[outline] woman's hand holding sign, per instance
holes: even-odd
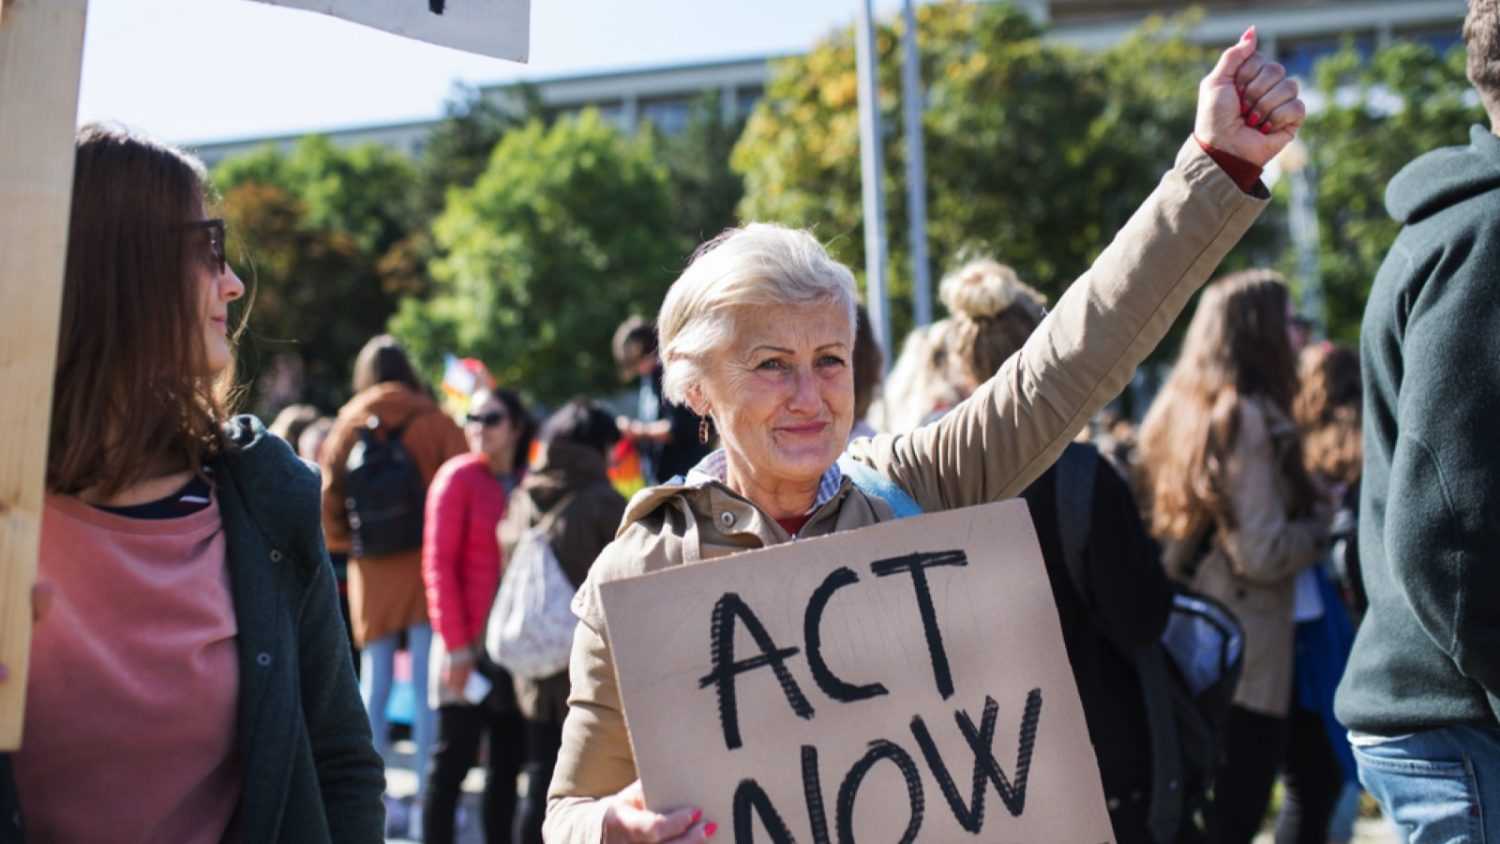
[[[709,841],[717,831],[717,824],[704,821],[701,811],[694,809],[682,809],[664,814],[658,814],[646,809],[641,784],[637,781],[608,800],[604,821],[603,844],[692,844]]]
[[[1306,116],[1306,106],[1300,99],[1298,86],[1281,65],[1255,52],[1257,41],[1255,29],[1251,26],[1238,42],[1223,53],[1215,67],[1201,82],[1194,134],[1201,143],[1244,160],[1262,168],[1292,141]]]

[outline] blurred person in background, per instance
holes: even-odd
[[[1402,227],[1374,280],[1361,327],[1361,359],[1365,393],[1359,536],[1360,575],[1369,601],[1337,699],[1338,719],[1349,728],[1362,781],[1410,842],[1500,842],[1500,629],[1500,435],[1500,163],[1500,0],[1471,0],[1463,28],[1468,73],[1491,124],[1471,126],[1469,145],[1432,151],[1409,164],[1392,179],[1386,193],[1387,210]]]
[[[1326,844],[1329,818],[1342,787],[1328,743],[1304,741],[1304,728],[1323,730],[1316,716],[1293,718],[1294,614],[1298,574],[1324,559],[1328,545],[1330,506],[1304,468],[1298,430],[1290,415],[1297,390],[1297,369],[1289,329],[1291,298],[1282,277],[1270,270],[1249,270],[1213,282],[1204,291],[1171,374],[1147,414],[1140,432],[1139,463],[1152,531],[1163,544],[1168,571],[1194,589],[1224,602],[1245,627],[1246,646],[1243,671],[1224,732],[1224,750],[1208,822],[1209,837],[1218,844],[1249,844],[1260,828],[1278,769],[1282,769],[1296,816],[1284,816],[1277,841]]]
[[[524,737],[508,674],[483,657],[484,629],[501,575],[503,562],[496,534],[510,497],[524,477],[536,425],[516,392],[479,390],[471,398],[463,429],[470,451],[446,461],[434,477],[427,496],[422,559],[428,614],[436,633],[432,640],[428,684],[424,692],[437,714],[437,733],[430,760],[418,760],[418,764],[430,764],[422,814],[423,840],[429,844],[449,844],[455,839],[455,816],[463,780],[479,758],[480,741],[487,736],[488,761],[483,802],[483,824],[488,842],[510,842],[514,816],[517,782]],[[474,673],[484,676],[489,693],[477,697],[466,690]]]
[[[1121,474],[1090,445],[1079,441],[1068,445],[1060,460],[1022,492],[1035,525],[1069,657],[1099,768],[1117,844],[1152,844],[1152,744],[1142,688],[1131,657],[1160,639],[1166,626],[1173,594],[1155,545],[1143,526],[1136,502]],[[1023,346],[1045,315],[1045,297],[1021,280],[1013,269],[988,258],[970,262],[941,281],[940,297],[953,316],[946,337],[950,381],[969,393]],[[1059,501],[1090,501],[1087,513],[1060,513]],[[1070,562],[1065,549],[1073,542],[1080,550],[1080,559]],[[1059,485],[1088,485],[1087,491],[1059,489]]]
[[[617,427],[623,437],[634,444],[641,458],[646,484],[657,484],[685,474],[708,452],[708,444],[699,440],[697,418],[687,409],[667,402],[662,395],[662,366],[658,357],[656,326],[637,316],[631,316],[617,328],[612,344],[613,355],[624,380],[639,380],[636,418],[617,417]]]
[[[410,660],[418,788],[416,806],[420,806],[433,734],[433,714],[420,690],[426,690],[431,636],[421,570],[422,515],[427,487],[443,462],[468,450],[463,433],[442,411],[424,388],[403,348],[390,335],[380,335],[367,342],[355,360],[353,380],[355,395],[340,411],[323,449],[323,525],[329,548],[349,554],[348,589],[353,636],[361,649],[360,685],[377,749],[385,756],[390,744],[387,708],[394,679],[396,653],[404,635]],[[364,456],[382,455],[387,463],[408,463],[397,485],[412,489],[374,490],[374,494],[400,496],[395,507],[386,499],[384,511],[415,526],[414,542],[410,529],[402,530],[406,543],[385,542],[376,550],[357,547],[356,525],[372,532],[383,512],[351,513],[350,501],[364,491],[348,489],[351,456],[358,447]],[[414,812],[404,805],[387,799],[391,828],[400,833],[421,829]],[[390,447],[399,443],[399,455]]]
[[[878,430],[867,421],[883,380],[884,355],[875,337],[866,306],[859,304],[856,309],[856,333],[852,361],[855,397],[854,404],[854,423],[850,433],[850,438],[873,436]]]
[[[292,404],[282,409],[277,415],[269,428],[269,432],[279,437],[288,443],[294,451],[298,451],[299,439],[304,431],[321,417],[320,411],[314,406],[307,404]]]
[[[499,537],[509,559],[529,530],[537,530],[536,539],[548,543],[568,581],[575,589],[582,584],[599,553],[614,538],[627,502],[610,484],[606,471],[607,454],[620,435],[614,418],[600,404],[577,398],[553,413],[542,426],[539,436],[541,445],[536,466],[511,496],[511,505],[499,528]],[[512,841],[516,844],[542,844],[542,826],[546,810],[546,796],[560,748],[570,689],[567,670],[545,678],[514,677],[514,691],[524,722],[524,764],[527,786],[516,812]]]
[[[87,125],[78,134],[40,542],[38,594],[50,596],[32,636],[23,745],[13,757],[0,754],[0,839],[79,842],[380,842],[382,775],[347,654],[332,572],[318,527],[318,476],[252,416],[230,417],[235,344],[230,307],[246,290],[226,261],[224,220],[213,218],[203,165],[179,151],[116,129]]]
[[[1362,611],[1363,590],[1359,583],[1356,543],[1358,490],[1362,461],[1360,364],[1356,351],[1326,341],[1305,347],[1299,356],[1299,389],[1292,412],[1302,435],[1306,470],[1335,503],[1328,564],[1310,568],[1299,574],[1295,658],[1296,705],[1301,711],[1294,719],[1293,742],[1327,742],[1337,762],[1344,786],[1330,825],[1329,841],[1341,844],[1352,839],[1360,797],[1355,763],[1345,731],[1334,716],[1332,703],[1352,645],[1357,614]],[[1281,813],[1296,812],[1291,791]],[[1317,723],[1324,728],[1318,735],[1297,736],[1297,728],[1309,734]]]
[[[901,351],[886,377],[879,401],[872,415],[882,422],[881,430],[890,433],[911,432],[928,420],[956,405],[962,397],[947,377],[944,336],[950,325],[948,318],[911,329],[903,342]]]

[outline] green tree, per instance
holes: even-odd
[[[1155,185],[1191,131],[1197,82],[1212,65],[1214,51],[1187,43],[1183,26],[1153,22],[1110,50],[1089,53],[1046,42],[1031,18],[1006,3],[969,3],[948,1],[917,7],[918,36],[927,103],[924,118],[929,216],[927,232],[936,274],[973,254],[992,254],[1054,297],[1085,268]],[[742,216],[813,228],[839,259],[862,271],[864,265],[855,56],[852,32],[831,35],[806,55],[781,61],[733,156],[747,183]],[[899,337],[910,325],[910,272],[900,100],[899,22],[880,26],[876,36],[886,163],[886,200],[894,329]],[[1244,254],[1266,253],[1274,235],[1268,228]]]
[[[1466,144],[1469,125],[1488,122],[1465,76],[1464,50],[1459,46],[1444,56],[1421,43],[1398,42],[1381,50],[1366,62],[1351,45],[1319,64],[1316,71],[1318,92],[1326,104],[1309,118],[1300,136],[1307,148],[1310,178],[1315,187],[1320,240],[1318,264],[1325,294],[1330,337],[1346,342],[1357,342],[1363,310],[1373,279],[1400,227],[1386,212],[1384,197],[1388,181],[1409,161],[1434,148]],[[1282,183],[1276,192],[1284,195],[1289,189]]]
[[[426,302],[408,298],[390,325],[426,369],[435,373],[445,352],[485,359],[501,382],[518,387],[549,403],[564,400],[575,394],[618,389],[619,383],[609,348],[614,326],[629,312],[653,312],[681,265],[685,247],[673,234],[673,214],[664,173],[647,134],[628,139],[591,111],[545,128],[539,121],[505,135],[473,188],[450,191],[446,210],[432,228],[443,256],[432,264],[435,292]]]
[[[674,215],[674,230],[684,242],[696,245],[737,224],[737,208],[744,194],[743,180],[729,164],[733,149],[744,128],[744,119],[726,119],[718,92],[711,92],[696,102],[686,128],[674,135],[656,133],[655,143],[667,172],[668,184]]]
[[[383,330],[401,294],[413,292],[399,272],[399,248],[421,221],[414,197],[417,176],[409,161],[388,149],[372,146],[341,150],[323,137],[309,137],[287,155],[268,147],[221,163],[213,175],[231,232],[231,261],[253,289],[250,330],[241,347],[241,365],[250,377],[262,376],[252,386],[252,403],[265,413],[290,400],[308,400],[331,410],[348,397],[353,358],[366,339]],[[301,374],[301,393],[284,394],[285,386],[268,377],[290,369]]]
[[[480,89],[462,84],[456,86],[444,105],[444,117],[434,128],[424,145],[418,165],[422,206],[426,214],[434,219],[444,209],[448,189],[459,187],[470,187],[485,169],[496,146],[505,134],[543,116],[543,106],[534,86],[522,83],[505,89],[506,101],[487,95]]]

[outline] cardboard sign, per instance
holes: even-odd
[[[257,0],[266,3],[324,13],[400,35],[440,45],[514,61],[526,62],[529,55],[530,0]]]
[[[648,805],[659,811],[696,805],[739,844],[887,844],[898,841],[1096,844],[1113,840],[1099,775],[1034,528],[1024,502],[1012,501],[917,517],[604,584],[602,599],[635,759]]]

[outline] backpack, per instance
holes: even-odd
[[[571,607],[576,590],[563,571],[546,533],[551,520],[566,507],[571,499],[570,494],[555,506],[546,526],[542,522],[528,528],[517,543],[505,567],[497,594],[487,621],[485,643],[489,658],[514,676],[536,680],[547,678],[567,669],[576,623]]]
[[[1139,678],[1148,725],[1152,758],[1152,785],[1148,821],[1152,838],[1160,844],[1193,838],[1194,818],[1206,807],[1220,753],[1220,738],[1243,664],[1244,634],[1241,625],[1224,604],[1174,583],[1174,594],[1167,626],[1159,642],[1128,655]],[[1073,444],[1060,456],[1055,473],[1057,524],[1070,578],[1081,599],[1087,596],[1083,557],[1091,526],[1092,500],[1099,453],[1091,445]]]
[[[380,419],[372,414],[359,432],[359,440],[351,450],[345,464],[345,500],[352,541],[352,556],[356,558],[376,557],[421,549],[426,488],[418,466],[400,440],[410,420],[380,436]]]

